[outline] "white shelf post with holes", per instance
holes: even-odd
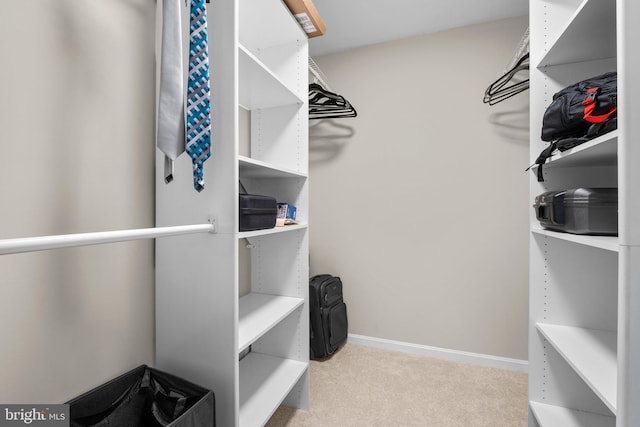
[[[208,3],[213,127],[212,156],[205,164],[205,190],[198,194],[193,189],[190,159],[184,154],[176,163],[173,183],[165,185],[162,178],[162,155],[157,156],[156,216],[158,225],[201,223],[209,218],[215,222],[216,234],[169,237],[156,243],[156,366],[214,390],[216,399],[216,425],[250,427],[264,425],[280,404],[306,409],[308,405],[309,375],[308,270],[308,38],[281,0],[219,0]],[[239,233],[238,208],[239,181],[249,193],[273,196],[279,201],[294,204],[298,210],[298,225]],[[248,292],[239,291],[239,249],[249,244],[250,248],[251,284]],[[250,153],[240,153],[239,140],[244,130],[240,128],[239,109],[248,110],[250,115]]]
[[[618,129],[551,158],[544,166],[544,182],[538,182],[534,172],[530,178],[530,204],[535,196],[545,191],[582,187],[619,187],[619,236],[613,237],[571,235],[542,229],[530,208],[530,255],[529,426],[598,427],[634,427],[640,425],[640,275],[640,201],[640,121],[636,118],[640,109],[634,101],[640,91],[640,54],[634,46],[640,35],[640,3],[633,0],[532,0],[530,4],[531,88],[531,120],[530,157],[533,162],[546,145],[540,138],[543,113],[557,91],[580,80],[609,71],[618,71]]]

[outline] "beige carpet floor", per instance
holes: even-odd
[[[303,411],[281,406],[268,423],[266,427],[296,426],[305,427],[327,426],[352,427],[418,426],[423,427],[516,427],[527,425],[527,374],[521,373],[360,346],[347,344],[329,359],[321,362],[315,361],[310,362],[310,411]]]

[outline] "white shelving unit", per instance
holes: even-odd
[[[158,367],[210,388],[216,393],[216,425],[252,427],[264,425],[280,404],[306,409],[308,405],[309,382],[308,265],[308,38],[281,0],[220,0],[208,4],[210,41],[209,46],[212,81],[212,156],[205,164],[205,190],[198,194],[193,189],[190,159],[185,154],[176,161],[175,181],[165,186],[161,176],[163,158],[157,155],[157,225],[200,223],[215,219],[217,234],[185,236],[160,240],[156,243],[156,363]],[[279,201],[294,204],[298,210],[298,225],[239,233],[238,202],[240,183],[249,193],[273,196]],[[239,290],[239,267],[250,265],[250,290]],[[240,154],[240,135],[249,135],[249,152]],[[250,129],[241,128],[239,109],[248,112]],[[249,263],[242,263],[240,245],[249,246]]]
[[[544,166],[546,168],[564,168],[580,166],[616,165],[617,161],[617,149],[618,131],[615,130],[563,152],[556,152],[553,157],[551,162]]]
[[[616,350],[617,344],[617,337],[615,332],[567,326],[537,323],[537,329],[562,357],[611,411],[615,413],[616,398],[617,354]]]
[[[295,224],[282,227],[278,227],[269,229],[248,231],[242,232],[238,234],[239,238],[243,239],[247,239],[253,237],[272,235],[276,234],[285,233],[297,230],[302,230],[307,228],[307,224]]]
[[[270,165],[264,162],[242,156],[239,156],[240,170],[241,175],[246,178],[260,178],[258,179],[267,178],[299,178],[306,179],[308,174],[295,171]]]
[[[610,30],[616,25],[615,0],[604,0],[596,1],[584,0],[580,2],[567,2],[563,5],[553,5],[562,8],[569,4],[577,5],[576,9],[567,9],[575,11],[565,22],[565,26],[559,25],[561,30],[556,32],[554,37],[550,35],[549,47],[539,63],[538,67],[587,61],[597,58],[616,58],[616,34]],[[585,44],[585,40],[590,41]]]
[[[240,400],[240,425],[247,426],[256,426],[263,425],[267,419],[271,416],[280,403],[292,390],[292,385],[296,384],[305,373],[307,369],[307,363],[255,353],[251,353],[241,361],[240,380],[241,385]]]
[[[531,227],[531,232],[548,237],[575,243],[580,245],[593,247],[614,252],[618,252],[619,248],[619,242],[617,238],[612,236],[597,236],[577,235],[558,232],[539,228],[535,225]]]
[[[634,427],[640,425],[640,298],[635,289],[640,279],[640,177],[637,166],[640,156],[637,141],[640,131],[637,115],[638,109],[632,102],[640,87],[634,80],[640,70],[640,55],[631,46],[640,35],[640,5],[632,0],[531,0],[530,5],[530,27],[531,61],[535,66],[531,71],[531,124],[530,159],[534,160],[547,145],[539,137],[543,113],[557,91],[580,80],[609,71],[618,71],[618,129],[551,158],[543,167],[544,182],[537,182],[535,171],[530,177],[530,199],[545,191],[582,187],[619,187],[619,237],[582,236],[543,230],[536,220],[534,210],[530,210],[531,235],[530,239],[529,426],[596,427]]]
[[[304,299],[300,298],[287,297],[254,293],[250,293],[240,298],[240,305],[239,311],[240,315],[239,332],[239,353],[245,350],[254,342],[275,326],[295,310],[304,304]]]
[[[538,421],[544,426],[571,427],[615,427],[615,418],[604,416],[563,408],[556,406],[532,402],[530,405],[532,411]]]
[[[303,102],[303,100],[285,84],[266,66],[248,50],[240,45],[239,52],[240,81],[245,83],[241,86],[240,93],[240,104],[248,110],[275,107],[285,105],[289,105]]]

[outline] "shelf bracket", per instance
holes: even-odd
[[[215,216],[211,216],[211,215],[207,217],[207,222],[213,226],[211,230],[211,231],[208,232],[211,234],[215,234],[217,231],[217,226],[216,228],[217,222]]]
[[[246,247],[248,249],[254,249],[258,246],[257,245],[255,241],[254,242],[252,237],[247,237],[245,238],[247,242]]]

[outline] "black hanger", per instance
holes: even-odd
[[[494,105],[520,93],[528,89],[529,87],[529,78],[519,81],[507,86],[508,83],[520,72],[529,70],[529,52],[522,56],[512,68],[506,72],[489,86],[485,92],[483,102],[490,105]]]
[[[348,117],[357,117],[357,112],[353,106],[343,96],[330,91],[316,83],[309,84],[309,119],[341,118]]]

